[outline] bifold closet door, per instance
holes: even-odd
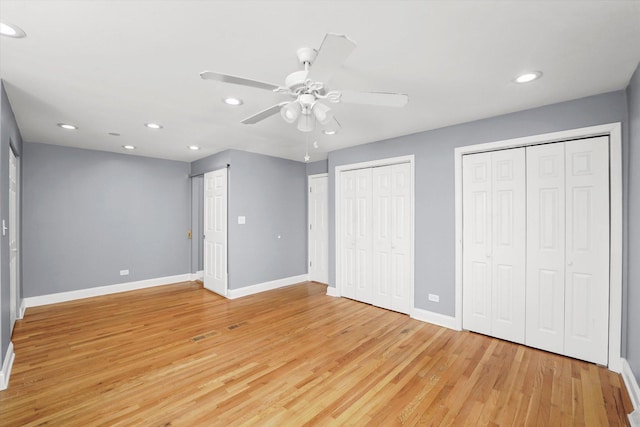
[[[608,137],[599,137],[527,148],[527,195],[528,205],[527,240],[527,262],[526,345],[605,365],[608,361],[609,293],[609,170]]]
[[[341,253],[342,291],[343,296],[372,304],[373,288],[371,284],[372,268],[372,225],[371,221],[372,205],[372,176],[371,169],[360,169],[340,173],[341,185],[341,204],[342,208],[341,225],[342,255]]]
[[[564,144],[555,143],[543,145],[527,147],[527,203],[528,207],[527,236],[526,336],[526,345],[557,353],[564,353],[565,287],[565,173]]]
[[[372,168],[373,190],[372,213],[373,235],[373,270],[372,281],[373,286],[372,303],[377,306],[402,312],[409,313],[411,307],[410,294],[410,233],[410,220],[411,192],[410,167],[408,163]]]
[[[525,155],[524,147],[493,152],[465,155],[463,159],[463,328],[523,344],[525,333],[525,318],[523,309],[525,304],[525,225],[526,218]]]

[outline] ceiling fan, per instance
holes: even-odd
[[[344,35],[328,33],[325,37],[319,49],[305,48],[298,49],[297,57],[304,69],[291,73],[286,77],[284,86],[259,81],[210,71],[204,71],[200,73],[201,78],[262,89],[290,96],[293,100],[280,102],[243,120],[242,124],[254,124],[280,112],[283,119],[288,123],[297,123],[297,129],[303,132],[310,132],[314,130],[316,122],[321,124],[326,134],[336,133],[341,126],[334,116],[333,112],[326,102],[335,103],[349,103],[393,107],[404,107],[408,101],[408,94],[373,92],[362,92],[343,90],[329,90],[326,84],[355,48],[356,44]]]

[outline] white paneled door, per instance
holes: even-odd
[[[606,365],[608,361],[610,209],[609,192],[609,145],[608,136],[467,155],[463,156],[463,328],[592,362]]]
[[[399,164],[345,171],[340,173],[341,208],[340,225],[340,273],[341,292],[343,296],[404,313],[409,313],[412,306],[411,216],[412,194],[411,166],[409,162]]]
[[[524,343],[525,329],[525,318],[523,309],[525,300],[525,153],[523,148],[468,155],[463,158],[463,197],[465,202],[463,209],[463,326],[467,329],[520,343]]]
[[[227,168],[204,174],[204,287],[223,296],[227,295]]]
[[[565,273],[565,173],[564,144],[557,143],[527,147],[527,204],[531,207],[528,211],[527,232],[527,247],[526,336],[527,344],[534,347],[558,353],[564,353],[565,293],[564,289]]]
[[[610,225],[609,210],[609,151],[608,136],[585,140],[565,142],[566,213],[565,334],[565,355],[606,365],[608,360],[609,242]]]
[[[328,176],[324,175],[322,176],[313,176],[309,177],[308,228],[309,226],[308,239],[309,280],[315,281],[327,284],[328,282]]]

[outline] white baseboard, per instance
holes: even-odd
[[[308,277],[307,273],[302,275],[294,276],[285,278],[248,286],[236,289],[228,289],[227,294],[227,298],[232,299],[238,298],[254,294],[287,286],[307,281]]]
[[[340,297],[340,295],[338,292],[336,287],[328,286],[327,285],[326,295],[334,297]]]
[[[191,274],[191,279],[189,280],[193,281],[198,280],[203,281],[204,273],[204,272],[205,271],[201,270]]]
[[[191,280],[191,274],[180,274],[182,275],[169,276],[157,278],[111,285],[90,288],[78,290],[25,298],[22,300],[26,308],[33,307],[63,302],[98,296],[147,288],[157,286],[173,284]]]
[[[456,321],[455,317],[444,315],[426,310],[417,308],[414,308],[412,311],[410,316],[414,319],[433,324],[455,330],[460,330],[456,325]]]
[[[25,299],[23,298],[20,305],[17,319],[21,320],[25,317],[24,316],[26,310],[26,306]]]
[[[8,388],[9,380],[10,375],[15,356],[12,342],[10,342],[6,352],[3,360],[2,369],[0,372],[0,391],[4,390]]]
[[[640,427],[640,387],[629,364],[627,360],[623,358],[622,361],[622,371],[621,373],[627,390],[632,402],[635,411],[629,414],[628,418],[632,427]]]

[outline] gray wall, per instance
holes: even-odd
[[[307,273],[306,258],[306,168],[304,163],[257,154],[234,150],[227,151],[192,163],[192,174],[199,174],[218,169],[229,164],[228,233],[229,289],[234,289]],[[238,216],[246,216],[246,225],[238,225]],[[197,258],[202,260],[202,251]]]
[[[634,373],[636,379],[640,384],[640,334],[637,329],[640,325],[640,64],[635,72],[627,89],[627,94],[629,118],[629,166],[628,175],[629,179],[628,192],[629,196],[628,211],[629,222],[628,227],[628,270],[627,303],[627,340],[626,357]]]
[[[625,91],[618,91],[581,99],[420,133],[345,149],[329,153],[329,275],[330,286],[335,286],[335,227],[334,214],[335,166],[411,154],[415,154],[415,307],[450,316],[455,315],[455,232],[454,147],[463,146],[614,122],[625,122],[627,109]],[[440,303],[428,302],[428,293],[439,294]]]
[[[0,199],[0,217],[8,222],[9,218],[9,155],[10,143],[21,162],[22,144],[22,139],[8,98],[5,91],[4,85],[0,80]],[[5,235],[0,237],[0,329],[0,366],[1,366],[11,339],[10,318],[10,300],[9,265],[9,232]]]
[[[23,149],[23,282],[24,296],[29,297],[186,273],[190,271],[190,245],[187,235],[190,224],[189,163],[25,142]],[[119,271],[125,269],[130,271],[129,276],[120,276]]]
[[[318,161],[309,163],[306,164],[306,171],[307,175],[312,175],[326,173],[328,172],[328,159]]]

